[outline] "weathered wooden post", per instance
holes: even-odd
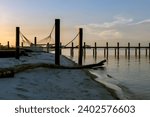
[[[8,50],[10,48],[9,41],[7,42]]]
[[[83,43],[83,29],[81,27],[79,30],[79,50],[78,63],[80,65],[82,65],[82,61],[83,51],[82,47]]]
[[[95,60],[97,57],[97,43],[95,41]]]
[[[130,59],[130,43],[128,41],[128,59]]]
[[[139,59],[141,57],[141,53],[140,42],[139,45]]]
[[[20,49],[19,45],[20,37],[20,27],[16,27],[16,59],[19,59],[19,53]]]
[[[47,53],[49,53],[49,43],[47,43]]]
[[[84,60],[86,57],[86,43],[84,41]]]
[[[149,44],[149,59],[150,57],[150,42]]]
[[[72,46],[70,50],[70,54],[72,58],[74,55],[74,43],[72,41]]]
[[[37,42],[37,37],[34,38],[34,44],[36,48]]]
[[[135,47],[135,57],[137,57],[137,47]]]
[[[60,19],[55,19],[55,63],[56,65],[60,65]]]
[[[147,48],[145,48],[145,55],[147,58]]]
[[[119,60],[119,41],[117,44],[117,57]]]
[[[21,42],[21,46],[23,49],[24,44],[23,46],[23,42]]]
[[[107,53],[106,51],[107,55],[106,53],[107,58],[107,60],[109,55],[107,54],[109,54],[108,49],[108,42],[106,42],[106,49]]]
[[[95,49],[93,47],[93,59],[95,56]]]

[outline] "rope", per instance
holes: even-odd
[[[54,30],[55,26],[55,24],[54,24],[52,29],[49,35],[43,39],[42,39],[39,41],[37,42],[42,42],[47,40],[50,39],[49,42],[51,41],[52,37],[53,36],[51,36]]]
[[[64,46],[65,47],[66,47],[71,43],[78,37],[79,33],[71,40],[71,41]]]
[[[27,43],[29,44],[32,44],[32,42],[30,41],[20,32],[21,35],[21,38],[22,38],[23,42],[25,42],[25,40],[26,40]],[[25,39],[25,40],[24,39]]]

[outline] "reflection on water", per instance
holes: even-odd
[[[108,58],[105,58],[103,54],[103,50],[101,50],[97,51],[97,57],[94,57],[93,54],[92,50],[86,50],[86,54],[83,55],[83,64],[97,63],[98,62],[104,59],[107,59],[107,63],[105,64],[105,68],[107,69],[101,70],[95,70],[91,71],[102,76],[106,79],[106,76],[112,76],[110,77],[109,78],[110,81],[111,77],[117,81],[123,86],[124,86],[134,94],[130,99],[150,99],[150,60],[149,56],[143,55],[146,54],[141,52],[141,57],[135,56],[135,53],[131,51],[131,53],[130,57],[126,56],[125,56],[123,51],[120,51],[120,55],[118,59],[117,55],[116,57],[113,51],[110,51],[109,54]],[[78,51],[76,50],[74,50],[74,57],[72,57],[73,60],[77,62],[78,56]],[[69,57],[70,57],[70,50],[66,50],[62,52],[64,53],[63,54]]]

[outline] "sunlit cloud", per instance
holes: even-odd
[[[146,23],[150,23],[150,19],[145,19],[147,20],[138,21],[140,22],[133,23],[130,25],[137,25]]]
[[[135,22],[133,18],[126,18],[119,16],[120,17],[116,16],[118,17],[114,17],[112,21],[108,22],[100,23],[99,24],[93,23],[77,26],[78,27],[83,27],[87,35],[92,35],[96,37],[94,38],[99,38],[105,40],[112,40],[121,39],[127,41],[133,40],[133,41],[137,40],[148,39],[149,36],[150,38],[150,34],[148,30],[149,30],[150,26],[150,19],[143,20],[141,21]]]
[[[99,33],[99,37],[105,39],[117,39],[120,38],[118,39],[122,38],[122,34],[119,32],[115,30],[105,30],[107,31],[103,31]]]

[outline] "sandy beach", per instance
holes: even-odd
[[[86,74],[88,73],[84,71],[86,70],[78,69],[62,69],[42,68],[38,68],[34,69],[29,69],[23,72],[18,73],[12,78],[1,78],[0,81],[0,99],[23,100],[105,100],[114,99],[108,91],[100,84],[92,80],[92,75]],[[14,67],[17,65],[28,64],[33,63],[31,64],[42,63],[47,63],[54,64],[54,54],[50,53],[38,52],[34,52],[32,53],[28,53],[28,56],[22,56],[18,61],[14,58],[1,58],[0,61],[0,68],[7,68]],[[63,56],[61,56],[61,65],[72,66],[74,65],[73,61],[70,60]]]

